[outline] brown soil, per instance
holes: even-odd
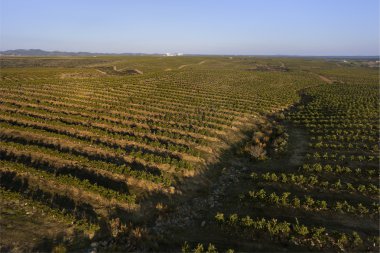
[[[71,226],[60,221],[49,215],[46,215],[43,210],[39,210],[22,199],[6,200],[2,199],[2,205],[0,219],[1,233],[0,252],[8,252],[11,248],[12,252],[31,252],[35,245],[44,244],[44,241],[52,241],[56,238],[62,236],[62,231],[66,231],[66,235],[72,231]],[[29,231],[29,233],[25,233],[25,231]]]

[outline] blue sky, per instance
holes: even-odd
[[[280,54],[303,55],[379,55],[379,0],[170,0],[0,0],[1,28],[0,50],[37,48],[49,50],[103,52],[132,52],[155,53],[175,52],[213,54]]]

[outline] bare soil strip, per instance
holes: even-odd
[[[322,75],[318,75],[320,79],[328,83],[328,84],[332,84],[334,82],[332,80]]]

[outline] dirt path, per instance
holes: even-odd
[[[314,73],[316,72],[308,71],[306,70],[305,72],[318,76],[321,80],[329,84],[335,83],[334,82],[334,81],[325,76],[324,76],[320,74]]]
[[[333,82],[332,80],[322,75],[317,74],[320,79],[330,84],[334,83]]]
[[[308,146],[308,135],[305,129],[290,127],[288,128],[289,140],[289,144],[290,148],[289,153],[289,158],[285,158],[283,162],[287,162],[292,166],[298,166],[302,164],[302,159]]]
[[[96,71],[102,74],[107,75],[107,73],[98,69],[95,69]]]
[[[253,162],[246,157],[237,155],[237,150],[239,144],[233,145],[220,156],[220,162],[211,166],[210,170],[214,170],[216,174],[208,178],[208,185],[205,185],[199,193],[189,199],[178,205],[174,211],[156,222],[155,232],[173,240],[173,242],[182,243],[186,241],[190,243],[203,243],[207,245],[210,242],[222,247],[231,245],[231,243],[225,240],[225,236],[221,230],[212,222],[216,212],[224,212],[229,213],[231,210],[236,211],[236,201],[241,193],[246,191],[250,186],[249,174],[253,171],[264,170],[268,170],[289,168],[289,170],[293,170],[302,164],[302,160],[308,144],[307,134],[305,130],[292,127],[288,127],[289,139],[289,146],[287,154],[276,157],[260,162]],[[273,245],[269,243],[264,246],[253,241],[251,242],[244,241],[240,242],[235,242],[239,249],[248,251],[257,248],[263,247],[268,251],[279,251],[278,245]]]
[[[178,69],[182,69],[182,68],[192,65],[196,65],[194,64],[184,64],[186,65],[182,65],[178,67]],[[201,65],[205,63],[207,61],[205,60],[202,61],[198,63],[197,64],[197,65]]]
[[[187,66],[189,66],[189,64],[185,65],[182,65],[177,68],[180,69],[181,69]]]

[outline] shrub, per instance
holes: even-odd
[[[266,155],[267,153],[263,145],[258,144],[258,145],[249,144],[245,146],[244,151],[248,153],[252,159],[257,160],[264,160],[266,159]]]
[[[221,223],[224,222],[224,214],[222,213],[217,213],[215,217],[215,219],[218,220],[216,221]]]

